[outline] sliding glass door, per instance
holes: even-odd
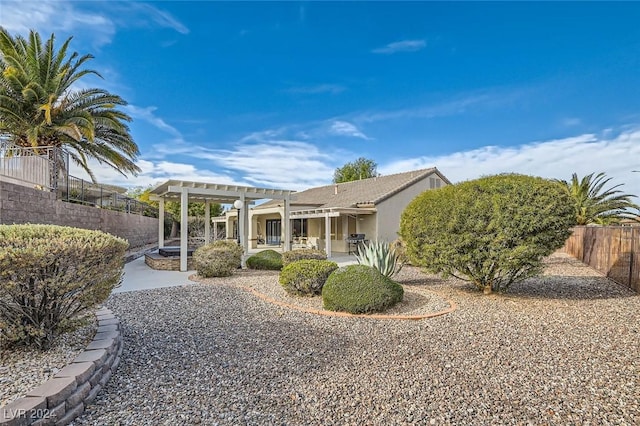
[[[266,243],[272,245],[279,245],[281,242],[281,219],[267,219],[266,222]]]

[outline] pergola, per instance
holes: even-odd
[[[249,204],[255,200],[266,199],[276,199],[284,201],[284,218],[289,218],[291,195],[293,191],[285,190],[248,187],[243,186],[175,180],[170,180],[155,187],[151,190],[150,200],[159,201],[159,213],[158,240],[159,248],[164,248],[164,201],[180,201],[180,271],[187,271],[188,233],[188,201],[205,202],[205,241],[209,242],[211,220],[209,207],[211,203],[232,204],[239,200],[238,232],[245,254],[247,254],[249,246],[248,230]],[[284,244],[285,251],[290,249],[290,238],[291,234],[289,220],[283,220]]]

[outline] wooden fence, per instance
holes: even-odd
[[[573,233],[566,242],[564,248],[565,252],[606,275],[606,276],[619,283],[629,287],[637,292],[640,292],[640,227],[601,226],[579,226],[572,229]]]

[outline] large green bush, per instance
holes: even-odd
[[[311,259],[318,260],[326,260],[327,256],[324,250],[310,249],[297,249],[289,251],[283,253],[283,266],[286,266],[291,263],[301,260],[307,260]]]
[[[342,311],[356,314],[381,312],[393,306],[403,299],[404,291],[401,285],[383,275],[376,269],[372,267],[358,264],[339,268],[330,275],[322,290],[323,305],[325,309],[335,311]]]
[[[195,267],[198,275],[204,278],[215,277],[224,277],[232,275],[234,271],[241,267],[243,248],[234,241],[220,240],[200,247],[194,252],[193,257]]]
[[[280,283],[287,293],[300,296],[311,296],[320,294],[327,278],[339,266],[334,262],[325,260],[309,259],[303,259],[289,264],[283,268],[279,279]]]
[[[102,232],[50,225],[0,225],[0,339],[6,343],[21,344],[43,348],[47,348],[54,337],[71,324],[80,315],[96,305],[105,301],[113,289],[120,284],[123,272],[124,256],[128,243],[124,240]]]
[[[424,192],[413,200],[402,214],[400,233],[407,246],[407,254],[414,265],[426,267],[430,271],[448,276],[454,276],[471,282],[486,293],[493,291],[506,291],[512,283],[534,276],[541,271],[543,258],[562,246],[570,234],[570,228],[575,220],[572,203],[566,191],[555,182],[540,178],[514,174],[505,174],[486,177]]]
[[[266,270],[281,270],[283,266],[282,254],[274,250],[265,250],[249,257],[246,262],[247,267],[251,269]]]

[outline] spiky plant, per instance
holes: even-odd
[[[569,193],[574,204],[577,225],[584,225],[593,224],[608,225],[617,223],[626,218],[638,218],[638,214],[630,210],[640,208],[631,200],[637,196],[624,193],[619,188],[624,184],[619,184],[609,187],[605,187],[611,179],[606,177],[605,173],[598,173],[594,178],[594,172],[580,179],[577,174],[573,173],[571,181],[557,180],[560,184],[564,186]]]
[[[376,269],[382,274],[390,278],[402,269],[402,264],[397,253],[393,250],[388,242],[375,240],[366,245],[359,245],[356,257],[359,264],[370,266]]]
[[[79,56],[77,52],[67,54],[71,38],[67,39],[57,51],[54,45],[54,34],[43,44],[39,34],[32,30],[27,40],[21,36],[12,37],[4,28],[0,27],[0,139],[25,147],[52,146],[66,148],[72,161],[79,165],[96,181],[87,163],[88,158],[96,159],[99,163],[108,165],[124,174],[137,174],[141,169],[134,163],[139,151],[130,134],[127,124],[132,119],[116,107],[127,105],[122,98],[103,89],[93,88],[80,89],[77,84],[81,78],[90,75],[102,76],[96,71],[84,68],[86,62],[92,59],[92,55]]]

